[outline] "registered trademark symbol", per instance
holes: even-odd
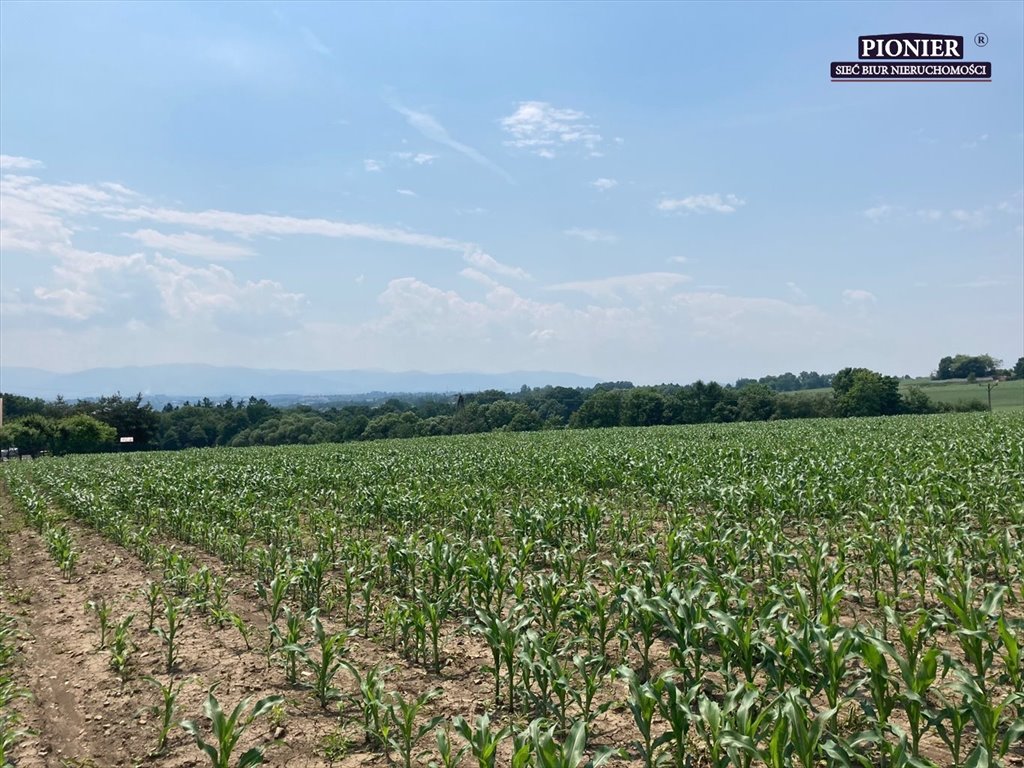
[[[975,43],[978,47],[983,47],[987,46],[988,42],[988,36],[984,33],[977,33],[974,39]]]

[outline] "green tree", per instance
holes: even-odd
[[[625,426],[650,426],[664,423],[665,398],[658,392],[650,388],[645,387],[629,390],[623,395],[619,423]]]
[[[586,428],[611,427],[619,425],[623,398],[620,390],[596,390],[572,417],[569,425],[573,427]]]
[[[53,450],[56,433],[56,424],[53,420],[40,415],[32,414],[5,424],[0,431],[0,443],[5,447],[17,447],[21,454],[34,456],[45,450]]]
[[[54,452],[59,453],[89,453],[113,450],[116,444],[117,432],[114,428],[94,418],[83,414],[79,414],[63,419],[56,423],[55,429]]]
[[[845,368],[837,373],[833,379],[833,394],[839,416],[874,416],[899,414],[902,410],[902,402],[899,392],[899,381],[894,377],[888,376],[863,368]]]
[[[160,424],[160,418],[149,403],[142,404],[142,393],[137,394],[135,398],[124,398],[118,393],[112,396],[99,398],[90,415],[115,428],[119,437],[130,436],[134,438],[134,445],[142,447],[157,436]]]
[[[776,396],[766,384],[751,384],[739,390],[737,394],[738,419],[742,421],[759,421],[768,420],[774,412]]]
[[[1024,379],[1024,357],[1020,357],[1016,363],[1013,369],[1014,378],[1019,379]]]

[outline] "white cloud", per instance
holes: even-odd
[[[518,267],[515,267],[501,263],[489,255],[479,250],[474,249],[467,251],[464,255],[464,260],[474,266],[500,275],[527,280],[531,278],[528,272]]]
[[[954,209],[949,212],[950,218],[955,221],[964,226],[974,228],[979,228],[984,226],[989,223],[989,217],[986,209],[977,209],[973,210],[959,209]]]
[[[30,158],[0,154],[0,170],[24,170],[38,168],[44,166],[42,162]]]
[[[680,255],[676,256],[670,257],[666,259],[666,263],[684,264],[689,262],[688,257]]]
[[[877,301],[875,295],[868,291],[861,289],[844,289],[842,293],[844,303],[851,304],[860,304],[873,303]]]
[[[418,197],[417,193],[413,191],[408,189],[403,189],[401,188],[396,190],[399,195],[407,196],[412,197]]]
[[[66,219],[75,218],[136,202],[137,197],[134,192],[116,183],[82,184],[50,184],[32,176],[5,174],[0,179],[0,245],[5,251],[36,252],[45,251],[56,245],[69,245],[77,225]]]
[[[972,150],[977,148],[989,140],[989,135],[985,133],[973,139],[966,141],[962,144],[963,148]]]
[[[869,208],[863,211],[863,215],[870,220],[875,221],[885,218],[893,214],[896,209],[892,206],[883,204]]]
[[[500,285],[496,280],[474,268],[468,267],[461,270],[459,274],[463,277],[483,285],[488,288],[494,288]]]
[[[365,172],[379,172],[382,170],[382,166],[380,162],[376,160],[372,159],[363,159],[363,165]]]
[[[425,165],[430,164],[439,156],[422,152],[416,153],[409,151],[401,151],[399,152],[392,152],[391,155],[394,159],[402,161],[406,163],[413,163],[419,165]]]
[[[117,324],[142,317],[152,323],[205,319],[213,322],[230,315],[242,317],[292,317],[305,302],[302,294],[286,291],[278,282],[267,280],[240,280],[232,272],[218,265],[192,266],[158,254],[150,258],[140,253],[124,256],[66,248],[57,248],[58,264],[52,269],[55,285],[37,287],[33,292],[36,302],[18,307],[18,313],[38,313],[77,322],[94,319]]]
[[[785,284],[793,296],[798,300],[803,301],[807,299],[807,294],[794,282],[790,281]]]
[[[307,235],[344,239],[361,239],[460,252],[477,247],[472,244],[450,238],[379,226],[318,218],[305,218],[264,214],[252,214],[213,210],[191,212],[167,208],[152,208],[143,206],[109,211],[103,214],[112,219],[127,221],[145,221],[226,232],[241,237]]]
[[[620,300],[624,296],[641,296],[652,293],[663,293],[692,279],[688,275],[668,272],[653,272],[609,277],[591,280],[567,282],[548,286],[548,291],[566,291],[582,293],[596,299],[611,299]]]
[[[722,195],[718,193],[698,194],[679,199],[662,199],[657,204],[658,210],[669,212],[678,211],[684,211],[698,213],[714,212],[719,213],[733,213],[740,207],[745,206],[745,201],[733,194]]]
[[[456,140],[450,135],[443,125],[430,114],[409,109],[397,103],[391,103],[391,107],[405,118],[409,125],[415,129],[428,139],[449,147],[469,158],[474,162],[486,168],[499,175],[510,183],[514,183],[512,177],[504,170],[474,148]]]
[[[595,126],[589,123],[587,114],[577,110],[557,108],[546,102],[529,101],[520,103],[514,113],[501,119],[499,124],[512,137],[504,143],[509,146],[527,150],[546,158],[554,158],[558,149],[575,146],[584,148],[593,153],[602,139]]]
[[[601,191],[607,191],[617,186],[618,185],[618,181],[614,179],[606,178],[601,177],[590,183],[591,185]]]
[[[609,243],[617,241],[617,236],[613,233],[597,229],[577,228],[571,228],[563,231],[564,235],[585,240],[589,242],[596,242]]]
[[[983,276],[970,281],[958,284],[954,287],[960,288],[981,289],[989,288],[1001,287],[1009,283],[1008,279],[991,278]]]
[[[131,233],[126,233],[125,236],[135,240],[152,249],[171,251],[180,254],[205,258],[216,261],[241,259],[253,255],[254,251],[250,248],[240,244],[222,242],[206,236],[189,232],[174,234],[168,234],[149,229],[141,229]]]

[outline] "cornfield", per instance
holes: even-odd
[[[171,765],[204,753],[219,766],[239,738],[250,748],[240,759],[280,765],[305,750],[305,765],[600,766],[989,766],[1024,762],[1024,585],[1024,412],[1001,413],[450,437],[356,444],[85,456],[7,463],[0,472],[10,503],[3,514],[25,519],[51,557],[58,580],[113,606],[88,643],[135,708],[156,700],[146,675],[163,691],[161,729],[147,722],[145,749],[129,738],[122,749]],[[99,535],[139,578],[137,593],[94,595],[82,540]],[[234,632],[236,652],[262,671],[244,682],[199,670],[195,643]],[[247,717],[243,700],[227,718],[211,690],[223,701],[258,692],[262,698]],[[197,722],[198,704],[174,703],[174,683],[190,685],[189,702],[205,701],[206,719]]]

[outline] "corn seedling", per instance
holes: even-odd
[[[155,626],[153,631],[161,640],[165,647],[165,668],[168,673],[172,672],[177,662],[179,649],[178,642],[178,636],[184,621],[184,614],[187,604],[179,602],[169,595],[163,595],[164,609],[163,614],[166,626]]]
[[[313,688],[314,694],[321,706],[326,708],[330,701],[340,698],[340,692],[332,686],[335,676],[343,668],[353,672],[353,667],[345,658],[347,641],[354,631],[331,634],[326,631],[317,613],[313,611],[308,618],[313,629],[315,652],[310,652],[310,647],[299,644],[286,645],[282,650],[286,653],[294,653],[309,668],[313,675]]]
[[[446,724],[445,728],[436,728],[435,738],[439,760],[431,760],[428,764],[428,768],[457,768],[462,764],[462,760],[469,748],[468,743],[457,750],[452,746],[450,726]]]
[[[86,603],[86,608],[96,616],[99,624],[99,630],[100,636],[98,648],[102,650],[107,644],[107,638],[110,628],[111,607],[107,603],[105,598],[100,598],[97,600],[91,600]]]
[[[167,685],[162,684],[155,677],[147,676],[145,680],[155,686],[160,694],[160,703],[150,708],[151,712],[159,717],[159,728],[156,746],[152,754],[157,756],[163,754],[166,749],[169,735],[174,723],[177,697],[185,684],[184,680],[175,686],[173,680],[169,681]]]
[[[452,720],[452,726],[467,743],[469,751],[476,763],[478,768],[494,768],[497,764],[497,751],[500,744],[509,737],[511,730],[508,726],[497,730],[492,729],[489,716],[485,713],[478,716],[472,726],[464,717],[458,716]]]
[[[399,692],[395,692],[390,695],[388,714],[393,727],[388,742],[398,753],[401,758],[404,768],[412,768],[413,753],[417,743],[444,719],[440,716],[436,716],[417,726],[416,719],[421,709],[430,701],[442,693],[440,688],[430,690],[409,701]]]
[[[109,663],[112,669],[120,675],[123,679],[126,673],[130,658],[136,647],[130,636],[130,626],[136,615],[130,614],[114,626],[109,648]]]
[[[258,700],[250,711],[246,713],[250,700],[247,698],[240,701],[227,716],[220,705],[211,688],[203,708],[205,717],[210,721],[213,743],[206,741],[199,726],[192,720],[186,720],[181,723],[182,728],[193,737],[197,745],[210,759],[211,768],[247,768],[264,763],[263,747],[253,747],[240,756],[237,762],[232,767],[231,758],[233,753],[244,733],[256,718],[283,702],[283,696],[271,696]]]

